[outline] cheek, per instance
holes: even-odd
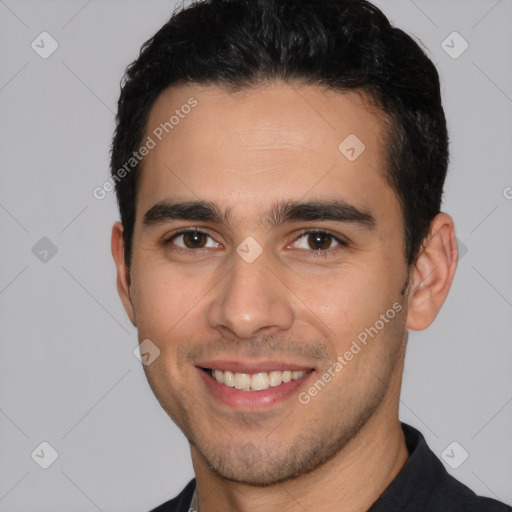
[[[202,305],[201,300],[207,289],[203,280],[172,269],[167,265],[140,262],[135,273],[133,300],[137,319],[137,326],[140,338],[150,338],[158,345],[174,338],[195,320]],[[170,343],[165,343],[165,349]]]
[[[139,267],[134,293],[134,306],[136,314],[139,340],[150,339],[160,350],[158,358],[144,369],[151,386],[164,407],[171,416],[180,418],[184,415],[174,397],[182,394],[187,382],[191,380],[190,368],[184,364],[180,354],[180,349],[187,345],[189,339],[205,337],[200,319],[204,305],[201,299],[205,294],[200,279],[194,279],[179,272],[171,271],[168,265],[160,266],[150,264],[143,269]]]
[[[323,276],[317,276],[309,282],[296,277],[294,288],[301,291],[299,295],[303,304],[303,309],[305,313],[309,310],[313,312],[319,326],[323,325],[322,331],[327,331],[327,335],[338,352],[351,342],[358,334],[374,324],[397,300],[396,290],[399,289],[399,283],[383,260],[381,264],[369,263],[368,265],[344,266],[342,270],[333,271]]]

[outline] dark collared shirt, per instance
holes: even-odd
[[[410,455],[408,460],[395,479],[368,511],[369,512],[512,512],[512,508],[495,500],[478,496],[467,487],[448,474],[443,465],[428,447],[424,438],[421,433],[406,424],[402,424],[408,450]],[[195,480],[192,480],[177,497],[156,508],[151,512],[189,512],[191,502],[195,487]]]

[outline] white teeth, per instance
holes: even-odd
[[[256,390],[263,390],[268,388],[269,386],[269,375],[266,373],[256,373],[258,374],[253,374],[251,380],[251,389]]]
[[[239,390],[249,390],[251,387],[251,377],[249,374],[235,373],[234,380],[235,388]]]
[[[272,388],[273,387],[280,385],[282,382],[282,372],[278,371],[273,371],[269,373],[269,384]]]
[[[254,374],[236,373],[216,369],[211,371],[213,377],[217,382],[239,390],[250,391],[259,391],[278,386],[284,383],[300,379],[307,371],[283,371],[259,372]]]
[[[233,373],[229,371],[223,372],[220,370],[215,370],[214,375],[214,376],[218,382],[223,383],[227,386],[230,387],[234,387],[235,385],[234,378],[234,374]],[[218,375],[221,374],[221,376],[224,372],[224,379],[223,377],[224,383],[223,381],[219,379]]]

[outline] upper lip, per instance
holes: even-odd
[[[287,362],[274,361],[270,360],[254,361],[217,360],[210,360],[195,365],[198,367],[208,369],[213,369],[226,371],[230,371],[234,373],[238,373],[253,374],[261,372],[282,371],[307,371],[315,369],[312,366]]]

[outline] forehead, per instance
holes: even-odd
[[[384,114],[370,106],[369,101],[360,93],[327,91],[314,87],[297,87],[287,84],[277,83],[232,93],[219,87],[192,85],[173,87],[163,92],[153,106],[147,123],[145,137],[153,140],[154,146],[144,159],[138,195],[138,212],[173,195],[225,203],[230,210],[258,210],[267,202],[274,202],[284,198],[321,197],[338,198],[367,204],[379,194],[382,206],[392,207],[396,199],[384,177],[386,169]]]

